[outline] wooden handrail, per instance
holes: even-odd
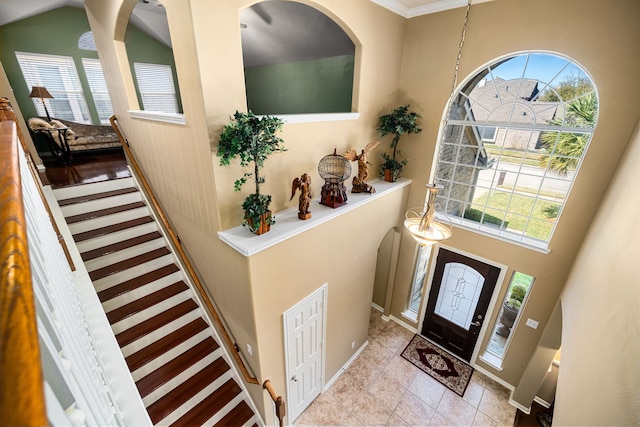
[[[129,146],[128,142],[121,132],[114,114],[109,119],[112,126],[116,132],[125,152],[130,164],[133,169],[159,218],[167,232],[196,288],[200,294],[221,335],[241,372],[246,382],[253,384],[260,384],[259,380],[251,374],[239,354],[238,347],[232,340],[215,308],[214,307],[195,271],[182,247],[181,242],[171,226],[164,212],[156,198]]]
[[[30,172],[32,175],[36,183],[40,183],[37,170],[30,152],[20,128],[18,124],[17,118],[8,98],[4,97],[0,97],[0,122],[11,121],[16,124],[16,130],[18,138],[26,157]],[[47,200],[42,189],[41,185],[36,185],[37,189],[42,200],[55,233],[62,248],[68,263],[72,271],[76,270],[75,266],[63,236],[59,229],[51,211]]]
[[[277,418],[279,419],[279,423],[280,427],[283,427],[283,420],[286,413],[284,399],[276,393],[269,379],[266,379],[263,384],[263,388],[267,390],[275,405],[275,409]]]
[[[28,426],[44,426],[48,424],[46,413],[41,362],[27,239],[26,222],[22,195],[17,138],[17,125],[14,121],[7,120],[0,122],[0,159],[2,172],[0,178],[0,263],[0,416],[3,425]]]

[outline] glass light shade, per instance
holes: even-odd
[[[436,218],[435,203],[436,193],[443,187],[435,184],[427,184],[428,193],[427,209],[416,208],[412,208],[407,211],[405,217],[404,226],[418,243],[424,246],[425,245],[436,243],[451,237],[452,233],[451,228],[452,228],[451,221],[445,216],[442,218]]]

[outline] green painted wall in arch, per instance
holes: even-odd
[[[354,62],[354,55],[345,55],[312,60],[249,68],[245,69],[245,79],[248,108],[257,114],[288,114],[321,113],[351,112],[352,102]]]

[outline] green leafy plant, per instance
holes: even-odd
[[[258,117],[252,112],[245,113],[236,111],[232,118],[230,123],[225,126],[220,136],[217,153],[220,158],[220,165],[229,165],[232,159],[239,158],[241,166],[245,167],[253,164],[253,172],[248,172],[234,182],[234,191],[240,191],[243,185],[251,178],[255,184],[255,191],[245,199],[242,205],[245,212],[245,218],[242,226],[249,226],[254,233],[259,225],[261,216],[269,211],[271,196],[260,194],[260,184],[265,183],[265,178],[259,174],[265,161],[272,153],[286,151],[283,139],[276,135],[282,128],[283,122],[280,118],[271,116]],[[270,215],[266,220],[269,225],[276,222]]]
[[[381,169],[391,169],[398,177],[403,167],[407,164],[408,160],[400,160],[396,157],[401,154],[401,150],[397,146],[402,135],[414,133],[419,133],[423,130],[418,126],[417,121],[422,118],[418,113],[409,111],[409,105],[404,105],[396,108],[390,113],[379,117],[379,123],[377,129],[382,137],[388,134],[394,135],[391,141],[390,145],[393,150],[392,156],[386,153],[382,154],[384,161]]]

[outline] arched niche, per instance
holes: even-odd
[[[336,20],[314,7],[300,2],[275,0],[260,2],[240,11],[240,18],[246,91],[248,108],[257,114],[351,113],[355,104],[355,86],[357,70],[357,44]]]
[[[121,42],[121,54],[126,56],[126,60],[130,73],[122,73],[131,76],[131,87],[136,94],[129,93],[130,110],[142,110],[146,113],[159,113],[173,115],[182,114],[182,105],[166,10],[158,0],[140,0],[124,2],[120,15],[128,17],[119,21],[116,31],[116,40]]]

